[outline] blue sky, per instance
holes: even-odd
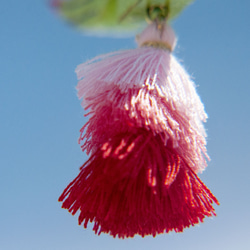
[[[221,250],[250,249],[250,194],[250,143],[250,104],[249,100],[250,84],[250,19],[249,15],[250,4],[249,0],[198,0],[184,11],[172,24],[179,39],[175,54],[183,63],[198,85],[198,91],[209,115],[209,119],[206,125],[208,136],[208,152],[211,158],[207,169],[200,177],[218,198],[221,205],[216,207],[217,217],[206,219],[204,223],[186,230],[179,234],[173,233],[152,237],[118,240],[106,235],[96,236],[90,228],[86,230],[77,225],[77,217],[72,217],[67,211],[60,208],[61,204],[57,202],[58,197],[66,186],[78,173],[78,168],[87,158],[77,143],[79,130],[86,121],[76,93],[75,87],[77,82],[74,70],[77,65],[99,54],[122,49],[135,48],[134,38],[101,38],[86,36],[69,26],[49,9],[46,1],[34,1],[30,0],[18,1],[10,0],[1,2],[0,19],[0,129],[0,249],[9,250],[52,250],[85,249],[89,250],[106,249],[112,250],[137,249],[149,250],[153,249],[198,250]]]

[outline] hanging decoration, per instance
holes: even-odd
[[[99,56],[78,66],[76,71],[79,81],[77,86],[78,96],[82,100],[82,106],[90,112],[86,115],[90,118],[81,130],[79,141],[83,150],[89,155],[89,159],[81,166],[79,175],[68,185],[59,198],[63,207],[73,214],[79,213],[78,221],[86,228],[89,222],[93,222],[93,229],[97,234],[106,233],[119,238],[150,235],[154,236],[158,234],[171,231],[182,232],[184,228],[197,224],[207,217],[215,215],[213,203],[219,204],[216,198],[199,178],[197,174],[205,169],[206,162],[209,158],[206,152],[206,134],[203,124],[207,118],[203,105],[198,95],[193,81],[172,53],[175,47],[176,41],[175,35],[168,22],[170,16],[175,16],[189,1],[128,1],[135,8],[131,13],[137,13],[136,8],[143,7],[142,3],[147,3],[144,11],[149,22],[147,27],[136,37],[138,48],[129,50],[115,52]],[[171,13],[171,6],[178,6],[177,2],[184,3]],[[121,1],[102,1],[108,4],[117,4]],[[66,3],[86,2],[74,0]],[[98,2],[93,0],[94,6]]]

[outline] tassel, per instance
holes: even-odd
[[[80,173],[68,186],[59,198],[64,208],[74,215],[79,211],[79,224],[83,224],[86,229],[88,222],[93,222],[93,229],[97,234],[106,233],[118,238],[131,237],[137,234],[142,236],[151,235],[172,231],[181,232],[185,228],[203,221],[205,217],[215,215],[213,203],[219,204],[216,198],[198,177],[197,173],[203,171],[209,158],[206,152],[206,134],[203,125],[207,117],[202,103],[189,76],[172,54],[176,41],[174,33],[168,24],[155,20],[137,37],[138,49],[129,50],[116,52],[100,56],[78,66],[76,70],[79,81],[77,87],[79,99],[83,99],[82,106],[89,111],[89,121],[83,126],[79,140],[83,151],[90,155],[89,159],[80,169]]]

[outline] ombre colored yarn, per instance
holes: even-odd
[[[94,222],[93,230],[97,233],[107,233],[115,237],[132,237],[136,234],[143,236],[150,234],[154,236],[160,233],[172,231],[181,232],[185,228],[203,221],[204,217],[215,215],[213,203],[219,204],[217,200],[196,174],[206,168],[206,135],[203,123],[207,117],[202,103],[189,76],[171,53],[175,45],[174,31],[165,23],[152,22],[137,38],[139,49],[116,52],[97,57],[92,60],[78,66],[76,71],[79,81],[77,87],[79,99],[83,98],[83,107],[90,110],[89,120],[81,130],[79,142],[90,157],[88,161],[81,167],[79,175],[67,187],[59,199],[63,203],[62,207],[67,209],[73,214],[79,211],[79,223],[87,227],[88,222]]]
[[[145,87],[138,89],[129,89],[126,93],[122,93],[118,86],[113,86],[108,90],[94,97],[87,99],[89,105],[87,106],[93,111],[88,115],[92,115],[89,120],[82,129],[82,135],[79,140],[83,141],[82,149],[87,151],[88,154],[94,152],[100,145],[100,138],[104,137],[107,140],[120,131],[125,131],[130,123],[135,127],[144,128],[154,134],[159,134],[165,146],[169,139],[180,155],[185,158],[191,168],[196,172],[202,171],[206,165],[205,155],[206,157],[205,139],[202,133],[196,127],[192,126],[191,120],[188,116],[174,108],[163,97],[159,96],[155,90],[149,90]],[[116,121],[117,127],[112,123]],[[84,133],[85,128],[86,132]]]
[[[201,172],[206,166],[204,156],[208,157],[205,150],[206,140],[205,141],[206,133],[202,123],[207,117],[202,103],[196,92],[195,86],[187,73],[168,49],[162,49],[151,47],[141,47],[137,49],[117,52],[97,57],[92,60],[78,66],[76,70],[79,81],[77,87],[79,99],[83,98],[83,107],[91,109],[94,113],[100,107],[106,106],[109,102],[121,112],[126,112],[131,119],[135,120],[137,126],[150,129],[155,133],[162,133],[162,138],[165,143],[171,137],[175,147],[192,147],[191,151],[183,150],[183,154],[190,154],[195,161],[192,165],[194,172]],[[173,49],[175,45],[175,38],[174,33],[170,27],[165,23],[160,31],[156,23],[152,23],[146,29],[137,39],[139,46],[149,42],[165,44]]]

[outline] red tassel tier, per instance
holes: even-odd
[[[79,224],[83,224],[86,229],[88,222],[94,222],[93,230],[97,233],[108,233],[115,237],[132,237],[136,234],[143,236],[150,234],[154,236],[157,234],[171,231],[182,232],[184,228],[202,222],[205,216],[211,216],[215,214],[212,205],[213,201],[218,204],[217,200],[213,195],[175,150],[169,141],[165,147],[159,135],[154,136],[152,132],[141,128],[130,127],[126,133],[119,133],[115,136],[101,145],[85,164],[81,168],[80,174],[68,186],[58,200],[63,201],[63,207],[69,210],[73,215],[80,210],[79,219]]]

